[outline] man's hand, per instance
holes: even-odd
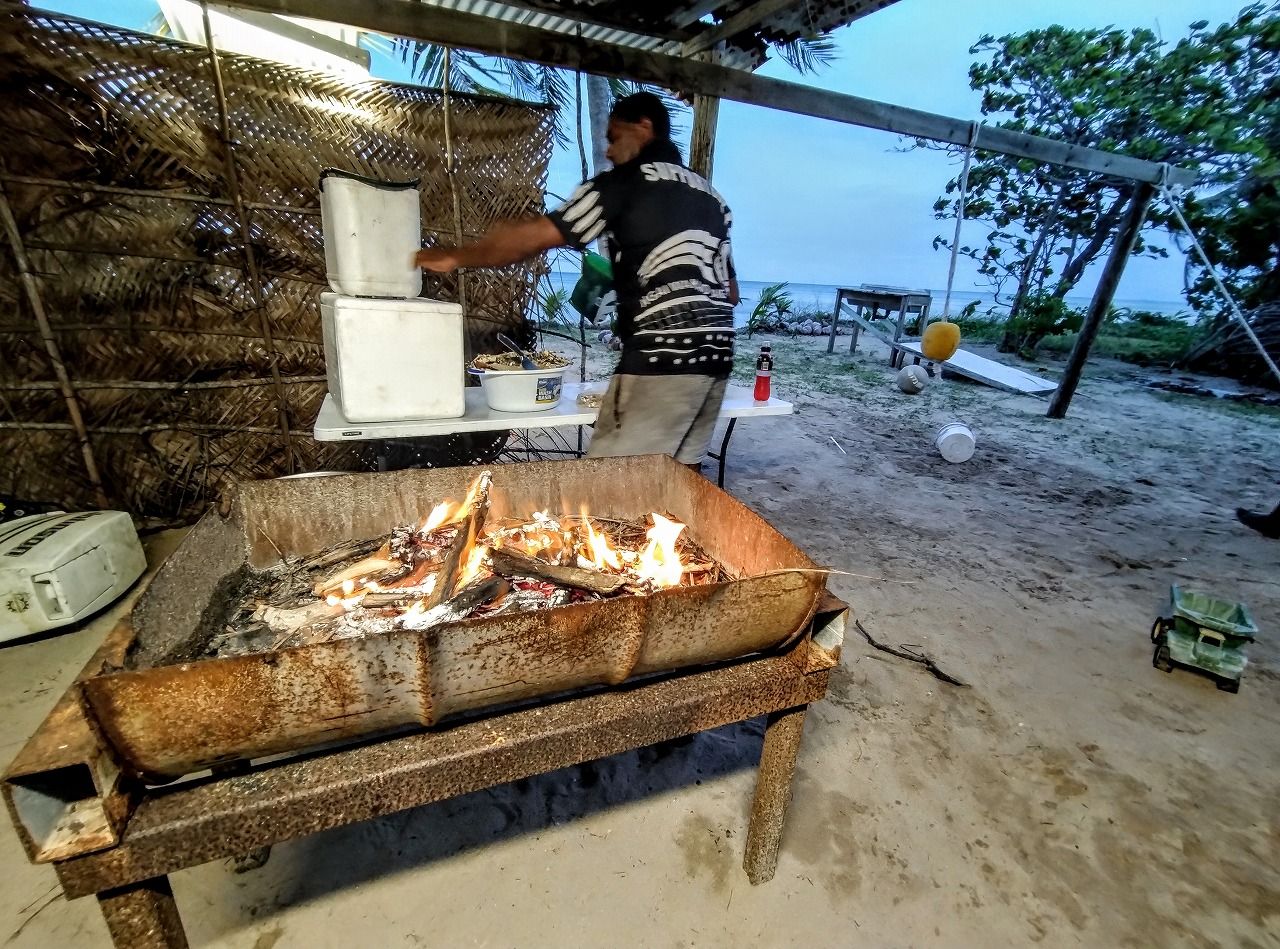
[[[414,266],[430,271],[440,273],[449,273],[459,268],[459,262],[456,252],[453,248],[434,247],[417,251],[413,258]]]

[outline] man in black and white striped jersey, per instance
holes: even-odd
[[[706,180],[683,166],[670,134],[669,114],[661,100],[648,92],[619,99],[610,115],[608,157],[615,167],[581,184],[563,205],[543,216],[498,224],[479,241],[459,247],[435,247],[417,253],[417,265],[442,273],[461,267],[503,266],[558,246],[581,248],[604,236],[613,268],[622,356],[601,407],[589,453],[594,457],[663,453],[696,467],[707,451],[732,365],[734,346],[733,309],[739,296],[729,240],[731,216],[728,206]]]

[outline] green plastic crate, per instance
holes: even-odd
[[[1188,635],[1196,636],[1201,628],[1215,631],[1232,638],[1251,641],[1256,638],[1258,630],[1245,604],[1223,600],[1204,594],[1184,590],[1175,584],[1171,588],[1171,615],[1176,629]]]

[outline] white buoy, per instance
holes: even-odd
[[[965,424],[958,421],[952,421],[943,426],[939,431],[935,440],[935,445],[945,460],[952,463],[962,463],[967,461],[973,456],[975,449],[975,440],[972,432]]]
[[[928,375],[924,368],[916,364],[912,364],[903,367],[897,374],[897,385],[905,393],[914,395],[922,392],[928,382]]]

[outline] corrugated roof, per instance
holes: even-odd
[[[739,14],[761,5],[759,0],[653,0],[641,3],[628,0],[513,0],[504,3],[493,0],[420,0],[430,5],[566,34],[614,45],[678,55],[683,43]],[[897,0],[796,0],[779,8],[776,2],[766,5],[775,9],[758,19],[748,18],[750,26],[727,39],[723,64],[752,69],[763,61],[767,45],[833,30],[886,7]]]

